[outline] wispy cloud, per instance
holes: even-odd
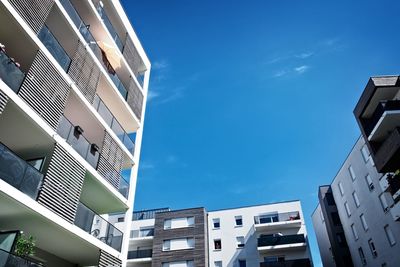
[[[301,59],[305,59],[310,57],[315,54],[313,53],[315,52],[304,52],[306,53],[302,53],[295,55],[295,57]]]
[[[273,76],[274,77],[281,77],[287,74],[287,71],[283,70],[279,70],[281,71],[277,71]]]
[[[139,166],[140,170],[144,170],[153,169],[155,168],[155,165],[153,163],[147,162],[141,162]]]
[[[298,73],[298,74],[302,74],[306,72],[309,68],[309,66],[305,65],[301,65],[303,66],[296,67],[295,66],[294,71]]]
[[[177,87],[172,89],[170,93],[159,101],[160,104],[164,104],[181,98],[184,96],[184,92],[186,88],[181,86],[182,87]]]
[[[169,65],[167,61],[166,60],[162,60],[160,61],[155,61],[152,65],[152,70],[155,71],[168,68]]]
[[[152,90],[149,90],[148,93],[147,100],[148,102],[160,96],[160,93],[156,91]]]

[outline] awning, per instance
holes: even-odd
[[[114,46],[106,43],[102,41],[98,41],[97,44],[106,55],[107,59],[112,67],[115,69],[117,69],[121,67],[121,60],[122,60],[118,49]]]

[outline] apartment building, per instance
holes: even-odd
[[[205,208],[195,208],[172,211],[167,208],[162,209],[139,211],[134,213],[131,228],[131,236],[127,262],[127,266],[180,267],[222,266],[227,267],[235,266],[290,267],[305,267],[312,266],[311,256],[308,244],[306,228],[304,223],[302,210],[299,200],[286,202],[206,212]],[[123,220],[123,215],[111,218],[115,221]]]
[[[371,156],[364,138],[360,137],[353,148],[331,184],[330,188],[335,203],[330,202],[330,207],[336,207],[339,219],[334,213],[323,212],[322,218],[314,212],[313,221],[322,258],[324,263],[334,260],[337,266],[348,266],[341,261],[342,253],[338,253],[338,246],[343,249],[348,246],[354,266],[399,266],[400,260],[399,249],[397,243],[400,239],[400,226],[398,221],[393,219],[387,198],[392,196],[381,187],[382,181],[386,180],[388,175],[379,173]],[[342,227],[344,234],[345,240],[335,232]],[[320,200],[319,205],[322,210],[329,205]],[[329,239],[324,238],[323,230],[328,232]],[[332,255],[326,251],[327,247],[332,249]]]
[[[129,222],[132,217],[137,171],[140,153],[150,67],[149,61],[121,5],[118,0],[0,0],[0,104],[0,266],[53,266],[57,267],[78,266],[120,266],[126,261],[129,243],[129,227],[117,228],[107,221],[107,214],[116,212],[125,214]],[[16,255],[14,250],[21,232],[28,236],[33,236],[36,244],[35,255],[22,258]]]

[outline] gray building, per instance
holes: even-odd
[[[344,233],[351,255],[354,266],[399,266],[400,262],[400,257],[398,243],[400,239],[400,227],[399,222],[394,220],[389,211],[387,197],[388,193],[382,189],[380,183],[387,178],[387,175],[378,173],[363,137],[360,137],[353,148],[332,182],[331,187],[332,192]],[[318,220],[314,211],[313,220],[322,257],[324,262],[331,262],[332,256],[326,253],[326,249],[335,245],[325,243],[330,241],[325,235],[333,236],[332,229],[326,226],[326,218],[325,221],[326,234],[322,228],[322,222]],[[323,206],[320,202],[319,209]]]

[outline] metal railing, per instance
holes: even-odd
[[[4,145],[5,144],[0,143],[0,178],[6,182],[32,198],[36,200],[39,191],[43,180],[44,175],[25,161]]]
[[[92,167],[96,168],[98,163],[100,154],[98,151],[98,146],[89,142],[83,135],[83,129],[79,126],[75,126],[63,115],[61,117],[57,132],[60,136],[66,139],[67,143],[71,145]]]
[[[98,239],[104,243],[110,246],[119,251],[121,251],[122,240],[123,238],[123,233],[106,220],[86,206],[83,203],[79,202],[75,218],[74,224],[80,228]]]
[[[38,35],[38,37],[56,60],[65,71],[67,71],[71,63],[71,59],[66,52],[62,46],[51,32],[45,24],[40,31]]]
[[[93,104],[94,107],[100,115],[110,127],[121,141],[124,145],[131,153],[133,156],[134,150],[134,143],[130,138],[128,134],[124,131],[121,125],[113,115],[111,112],[98,95],[96,93]]]
[[[101,48],[98,45],[96,40],[93,36],[89,29],[88,25],[86,25],[70,1],[71,0],[61,0],[61,3],[75,25],[89,46],[92,50],[94,54],[101,63],[103,67],[106,71],[116,87],[126,101],[128,92],[116,73],[113,70],[113,73],[110,73],[109,68],[110,68],[110,64],[105,56],[103,56]]]
[[[255,224],[273,223],[278,222],[291,221],[300,219],[300,215],[298,211],[293,211],[295,212],[280,213],[264,215],[255,216],[254,219]]]
[[[133,221],[138,220],[142,220],[151,219],[155,218],[155,214],[161,212],[167,212],[171,210],[168,208],[158,208],[160,209],[156,209],[137,211],[135,211],[134,210],[132,219]]]
[[[283,236],[278,235],[270,236],[272,235],[265,236],[261,235],[258,239],[258,247],[267,246],[272,246],[288,244],[301,243],[305,243],[305,238],[303,234],[296,234],[294,235],[281,235]]]
[[[107,15],[106,11],[105,10],[101,5],[99,1],[96,6],[96,9],[98,13],[102,19],[106,27],[113,39],[120,51],[123,52],[124,45],[118,34]]]
[[[366,134],[369,135],[375,127],[378,122],[382,116],[384,112],[394,110],[400,110],[400,100],[387,100],[383,101],[380,101],[377,106],[372,115],[371,118],[367,121],[365,129]]]
[[[149,229],[132,230],[131,229],[130,238],[150,237],[154,236],[154,228],[147,228]]]
[[[20,257],[14,254],[1,249],[0,250],[0,267],[40,267],[45,266],[40,263]]]
[[[311,267],[311,264],[309,259],[296,259],[294,260],[287,260],[279,262],[264,262],[260,263],[260,267]]]
[[[141,250],[129,251],[128,252],[128,259],[148,258],[150,258],[152,257],[152,249],[139,249]]]
[[[16,93],[18,93],[20,87],[25,77],[25,73],[20,69],[18,63],[16,63],[14,59],[8,56],[3,49],[0,48],[0,79],[5,83]]]

